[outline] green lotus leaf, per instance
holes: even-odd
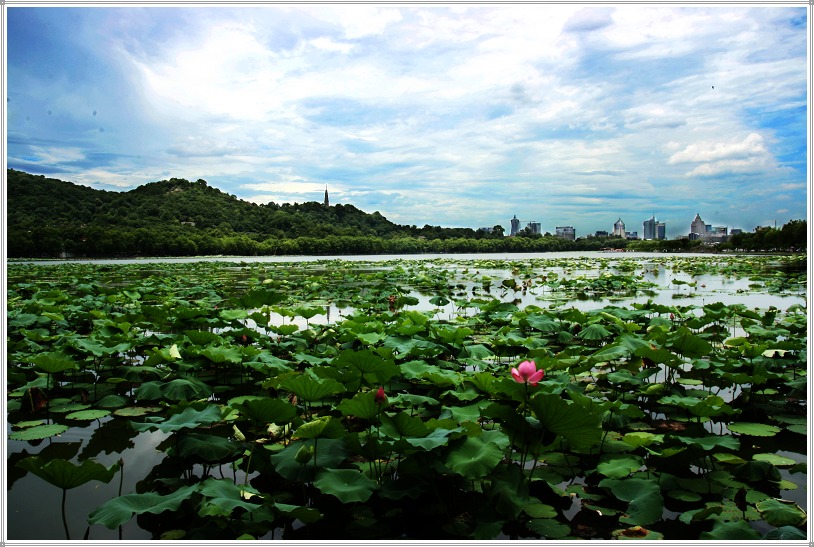
[[[300,374],[295,376],[287,378],[280,384],[280,388],[293,392],[301,401],[313,402],[321,400],[329,396],[341,393],[345,391],[344,385],[332,379],[317,379],[305,374]]]
[[[800,526],[804,525],[807,519],[806,513],[796,503],[792,501],[773,498],[769,498],[764,500],[757,502],[756,507],[759,512],[766,522],[773,526]]]
[[[526,505],[522,510],[530,517],[536,519],[549,518],[553,518],[557,516],[557,511],[553,506],[537,502],[533,502]]]
[[[663,534],[655,531],[644,528],[640,526],[634,526],[629,528],[616,530],[612,532],[612,538],[618,540],[659,540],[663,539]]]
[[[431,451],[436,448],[447,445],[449,442],[449,436],[454,433],[464,432],[463,428],[448,429],[441,427],[434,429],[426,436],[419,438],[405,438],[406,442],[413,446],[420,448],[426,451]]]
[[[566,524],[562,523],[555,519],[551,518],[546,518],[542,519],[532,519],[526,524],[530,530],[543,537],[549,539],[558,539],[566,537],[571,532],[571,528]]]
[[[222,345],[218,346],[208,346],[197,354],[204,357],[215,363],[225,363],[240,364],[243,359],[243,355],[239,348],[233,346]]]
[[[728,429],[733,432],[751,436],[773,436],[780,432],[780,428],[772,425],[748,422],[739,422],[737,423],[731,423],[727,425]]]
[[[599,486],[610,489],[614,496],[620,500],[629,502],[625,517],[621,517],[619,521],[628,524],[644,526],[654,523],[661,518],[663,507],[663,500],[658,483],[655,479],[651,480],[639,478],[613,479],[607,478],[600,481]]]
[[[598,323],[593,323],[584,328],[577,334],[577,338],[594,341],[606,338],[612,335],[610,331],[602,325]]]
[[[314,481],[314,467],[321,468],[339,467],[347,459],[348,451],[344,439],[319,438],[317,442],[315,452],[311,460],[305,466],[297,460],[297,455],[303,446],[314,447],[314,439],[302,440],[296,440],[292,442],[284,449],[269,458],[276,472],[287,480],[306,482]]]
[[[97,409],[90,409],[86,410],[82,410],[68,414],[65,418],[71,420],[94,420],[110,415],[111,412],[109,410]]]
[[[255,498],[261,501],[258,491],[246,485],[236,485],[231,479],[218,479],[210,477],[198,486],[198,492],[206,498],[206,502],[199,505],[198,514],[202,516],[230,516],[235,508],[240,508],[250,513],[262,507],[262,503],[253,503],[245,500]]]
[[[129,494],[111,499],[90,513],[87,520],[91,524],[101,524],[112,530],[122,525],[134,516],[146,513],[159,514],[165,511],[176,511],[183,501],[190,498],[197,490],[197,485],[181,487],[171,494],[163,495],[152,492],[137,494]]]
[[[181,412],[173,415],[169,418],[165,420],[159,417],[151,418],[147,418],[149,422],[144,423],[134,422],[130,422],[133,429],[137,431],[146,431],[155,428],[165,433],[169,433],[183,429],[195,428],[204,425],[210,425],[221,420],[221,412],[218,406],[214,405],[210,405],[200,411],[191,406],[187,407]]]
[[[461,443],[454,447],[448,452],[445,464],[451,469],[465,478],[473,480],[482,479],[496,467],[503,457],[503,451],[493,443],[485,441],[480,437],[468,437]]]
[[[671,498],[681,501],[688,502],[696,502],[700,501],[704,498],[698,493],[685,490],[667,490],[667,495]]]
[[[245,398],[241,398],[239,402],[230,401],[230,406],[239,411],[241,415],[252,420],[258,424],[274,423],[278,425],[283,425],[290,422],[297,415],[297,408],[291,404],[284,400],[267,397],[249,397]]]
[[[687,445],[697,445],[706,450],[711,450],[718,447],[728,448],[732,450],[738,450],[740,447],[740,442],[738,438],[731,436],[725,436],[709,435],[702,437],[688,437],[676,435],[676,436],[671,437]]]
[[[162,411],[164,407],[154,406],[141,406],[137,407],[127,407],[114,410],[113,415],[121,417],[136,417],[158,412]]]
[[[129,402],[128,398],[118,395],[113,394],[109,394],[104,397],[96,403],[96,406],[103,408],[118,408],[126,406]]]
[[[22,421],[14,424],[14,427],[22,429],[29,428],[41,425],[43,425],[43,420],[32,420],[30,421]]]
[[[621,479],[633,473],[642,467],[644,462],[641,457],[634,455],[612,455],[603,457],[602,461],[597,466],[596,471],[609,478],[616,479]]]
[[[346,432],[340,421],[330,416],[323,416],[305,423],[296,429],[293,434],[293,438],[305,439],[328,438],[338,439],[344,436]]]
[[[243,445],[239,443],[231,441],[227,438],[215,435],[195,433],[191,433],[181,437],[178,441],[177,447],[179,453],[182,458],[189,459],[197,463],[218,464],[232,461],[242,455],[243,449]]]
[[[776,454],[772,453],[759,453],[752,456],[753,460],[758,461],[762,461],[767,462],[777,467],[789,467],[795,465],[797,462],[793,459]]]
[[[369,391],[356,394],[352,399],[344,399],[337,405],[337,409],[345,416],[354,416],[368,420],[373,418],[380,414],[382,409],[383,405],[375,401],[376,391]]]
[[[761,535],[750,526],[748,522],[741,520],[728,522],[724,521],[716,520],[712,530],[708,532],[702,532],[699,537],[699,540],[756,540],[761,538]]]
[[[391,416],[382,413],[381,422],[380,433],[394,439],[399,439],[408,437],[424,438],[430,431],[419,417],[412,416],[403,411]]]
[[[12,432],[9,436],[9,440],[24,441],[30,441],[43,439],[61,434],[68,430],[69,426],[61,424],[50,424],[46,425],[36,426],[19,431]]]
[[[317,475],[316,479],[313,484],[317,488],[323,493],[332,495],[338,498],[342,503],[365,502],[370,498],[377,485],[375,481],[370,479],[358,470],[350,469],[323,469]]]
[[[543,429],[549,432],[560,435],[566,439],[571,445],[577,448],[584,448],[593,446],[599,442],[601,435],[600,421],[598,416],[576,404],[567,402],[558,395],[549,393],[539,393],[529,399],[529,406],[533,411]]]
[[[187,401],[206,398],[212,394],[211,388],[203,382],[195,378],[188,377],[186,378],[177,378],[162,385],[161,392],[164,397],[173,401]]]
[[[807,540],[806,534],[797,528],[790,526],[782,526],[766,533],[763,538],[765,540],[796,540],[803,541]]]
[[[109,468],[91,460],[85,460],[79,466],[63,459],[55,459],[45,462],[38,456],[31,456],[17,462],[16,466],[29,471],[53,485],[66,490],[80,486],[92,480],[108,483],[115,475],[119,468],[119,463],[115,464]]]
[[[682,356],[694,358],[707,356],[712,350],[712,345],[707,341],[692,333],[692,331],[686,327],[683,326],[678,328],[674,334],[667,339],[666,345],[674,350]]]
[[[74,412],[87,409],[92,406],[89,404],[85,404],[81,403],[71,402],[72,403],[60,404],[52,405],[49,409],[49,411],[59,414],[65,413]]]
[[[31,358],[31,362],[35,364],[37,368],[49,374],[53,374],[67,370],[78,368],[78,363],[70,356],[60,352],[46,352],[38,354]]]

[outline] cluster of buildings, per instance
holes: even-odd
[[[714,226],[705,223],[698,213],[690,226],[690,231],[687,237],[691,240],[701,240],[712,243],[725,241],[731,236],[743,231],[739,229],[728,230],[728,227]],[[658,221],[655,216],[643,221],[641,240],[666,240],[666,223]],[[541,223],[533,220],[523,221],[514,216],[510,221],[510,235],[515,236],[523,230],[532,234],[542,234]],[[614,224],[611,232],[603,231],[597,231],[593,236],[600,237],[616,236],[628,239],[640,239],[638,231],[627,231],[624,223],[620,217]],[[575,240],[576,237],[574,226],[557,226],[553,235],[566,239]],[[521,230],[521,224],[526,225]]]

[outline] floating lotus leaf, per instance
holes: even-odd
[[[543,519],[532,519],[527,524],[528,528],[532,531],[547,539],[558,539],[566,537],[571,532],[571,528],[566,524],[562,523],[555,519],[551,518],[547,518]]]
[[[739,422],[737,423],[731,423],[727,425],[728,429],[733,432],[751,436],[757,436],[766,437],[773,436],[780,432],[779,428],[772,425],[748,422]]]
[[[804,525],[807,519],[807,515],[796,503],[792,501],[773,498],[769,498],[762,501],[757,502],[756,507],[760,514],[770,525],[777,526],[800,526]]]
[[[162,411],[164,407],[154,406],[139,406],[137,407],[129,407],[117,409],[113,411],[114,416],[127,417],[136,417],[158,412]]]
[[[49,411],[59,414],[65,413],[74,412],[87,409],[91,407],[91,404],[75,403],[68,403],[62,404],[52,405],[49,409]]]
[[[338,498],[342,503],[365,502],[369,499],[376,487],[377,483],[367,477],[359,471],[352,469],[323,469],[317,475],[316,479],[313,484],[317,488],[323,493],[332,495]]]
[[[89,409],[87,410],[82,410],[68,414],[64,417],[67,419],[72,420],[95,420],[110,415],[111,412],[109,410],[99,409]]]
[[[767,462],[777,467],[789,467],[794,465],[798,462],[790,458],[786,457],[773,453],[759,453],[752,456],[753,460],[758,461],[762,461]]]
[[[69,426],[61,424],[50,424],[44,425],[36,426],[19,431],[14,431],[9,436],[9,440],[24,441],[30,441],[43,439],[61,434],[68,430]]]
[[[765,540],[796,540],[803,541],[807,540],[806,534],[802,531],[792,526],[782,526],[766,533],[763,538]]]

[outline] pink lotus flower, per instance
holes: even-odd
[[[520,363],[517,368],[512,367],[511,372],[512,378],[519,383],[527,383],[534,386],[544,377],[545,373],[544,369],[537,369],[534,361],[525,361]]]

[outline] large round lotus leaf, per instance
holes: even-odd
[[[771,498],[760,501],[756,505],[757,509],[766,522],[773,526],[802,526],[806,521],[807,517],[805,512],[793,501]]]
[[[66,403],[68,404],[55,405],[50,407],[49,410],[50,412],[59,413],[65,413],[74,412],[87,409],[91,407],[91,404],[73,403]]]
[[[318,401],[332,395],[341,393],[345,390],[344,386],[335,380],[331,379],[317,379],[305,374],[299,374],[299,375],[287,378],[280,384],[280,388],[293,392],[301,401],[312,402]]]
[[[359,471],[352,469],[324,469],[318,473],[316,480],[312,483],[323,493],[335,496],[343,503],[362,502],[366,502],[370,497],[376,487],[376,482],[368,478]]]
[[[589,447],[598,443],[601,436],[600,420],[596,415],[575,404],[570,404],[558,395],[547,393],[540,393],[529,399],[529,405],[545,430],[552,433],[561,435],[574,447]]]
[[[376,393],[373,390],[356,394],[352,399],[344,399],[337,405],[337,409],[341,411],[344,416],[355,416],[367,420],[375,417],[380,414],[382,408],[388,406],[374,402]]]
[[[732,423],[727,426],[730,431],[746,435],[755,436],[773,436],[780,432],[779,428],[772,425],[748,422],[739,422],[737,423]]]
[[[280,425],[290,422],[296,415],[297,411],[296,407],[284,400],[267,397],[252,397],[250,398],[243,398],[238,402],[230,402],[230,406],[239,411],[241,415],[254,421],[259,424],[274,423]]]
[[[96,406],[103,408],[118,408],[123,407],[127,405],[129,400],[125,397],[119,395],[111,394],[106,396],[97,402]]]
[[[607,477],[617,479],[625,477],[638,470],[643,464],[643,459],[635,455],[612,455],[603,458],[603,461],[598,464],[596,470],[601,474]]]
[[[484,478],[501,460],[503,456],[503,451],[493,443],[484,441],[482,436],[468,438],[461,444],[449,451],[445,464],[455,472],[468,479],[476,480]]]
[[[161,411],[164,408],[157,406],[144,406],[142,407],[130,407],[122,408],[118,409],[113,412],[114,415],[122,417],[133,417],[144,416],[144,415]]]
[[[761,538],[760,534],[753,529],[746,521],[740,520],[728,522],[716,520],[713,529],[709,532],[700,533],[699,540],[755,540]]]
[[[68,430],[69,426],[61,424],[51,424],[47,425],[36,426],[19,431],[12,432],[9,436],[10,440],[27,441],[38,440],[58,435]]]
[[[94,420],[110,415],[110,411],[101,409],[90,409],[86,410],[82,410],[75,412],[66,415],[66,419],[75,420]]]
[[[789,467],[795,465],[797,462],[793,459],[776,454],[772,453],[760,453],[753,455],[753,460],[760,461],[768,462],[777,467]]]

